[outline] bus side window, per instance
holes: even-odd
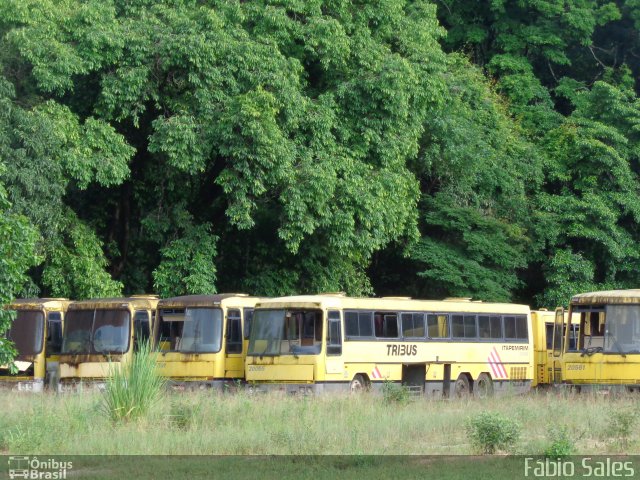
[[[547,350],[550,351],[553,349],[553,332],[554,324],[552,323],[545,323],[545,327],[546,345]]]
[[[577,342],[579,335],[579,326],[574,324],[570,326],[569,346],[568,350],[571,351],[577,351]]]
[[[226,352],[229,353],[242,353],[242,336],[241,325],[240,310],[234,309],[229,309],[227,315],[227,329]]]
[[[502,328],[501,320],[499,316],[482,315],[478,315],[478,331],[480,339],[502,339]],[[471,332],[471,328],[470,325],[467,325],[469,332]]]
[[[134,319],[134,351],[138,350],[141,343],[149,340],[150,334],[150,330],[149,313],[145,310],[139,310],[135,312]]]
[[[427,322],[428,334],[429,338],[449,338],[450,334],[449,321],[448,315],[444,314],[427,314]]]
[[[477,338],[477,334],[476,315],[457,315],[452,315],[452,332],[454,338]]]
[[[402,313],[401,315],[402,333],[403,338],[421,338],[425,337],[425,319],[423,313]]]
[[[397,314],[393,313],[389,314],[385,314],[381,312],[376,312],[374,316],[375,336],[379,338],[398,338],[399,329],[398,328],[398,319]]]
[[[490,325],[491,331],[490,338],[495,339],[503,339],[503,334],[501,317],[493,314],[490,318]]]
[[[362,337],[372,337],[374,332],[372,326],[373,312],[367,311],[347,311],[345,314],[345,337],[348,339],[354,339]]]
[[[455,314],[457,315],[452,315],[452,334],[453,338],[464,338],[464,319],[463,315],[459,315]]]
[[[529,337],[528,332],[527,317],[522,315],[518,315],[520,316],[516,316],[516,338],[520,340],[528,340]]]
[[[245,340],[249,339],[250,335],[250,331],[251,325],[253,319],[254,309],[250,308],[245,308],[243,314],[244,312],[244,319],[243,332],[244,338]]]
[[[327,343],[327,355],[329,356],[333,355],[337,356],[342,354],[342,340],[341,336],[340,311],[329,311],[328,314]]]
[[[528,340],[528,336],[527,317],[525,316],[520,315],[516,316],[503,316],[504,332],[505,341],[517,341]]]
[[[62,344],[62,317],[60,312],[49,312],[47,320],[47,334],[46,355],[60,353]]]
[[[375,336],[378,337],[382,337],[383,335],[383,314],[379,313],[375,313],[377,314],[374,314],[374,328]]]

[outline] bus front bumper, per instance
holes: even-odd
[[[106,387],[106,379],[63,378],[58,382],[57,389],[58,393],[81,393],[87,391],[104,391]]]
[[[44,379],[26,379],[18,378],[16,379],[0,379],[0,389],[5,390],[9,390],[23,392],[30,392],[39,393],[44,391]]]
[[[207,380],[197,379],[182,379],[168,378],[166,382],[167,387],[171,390],[178,391],[212,390],[218,392],[230,392],[239,390],[243,385],[242,380],[224,379],[211,379]]]

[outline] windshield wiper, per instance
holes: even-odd
[[[586,356],[584,355],[590,356],[596,353],[599,353],[603,351],[603,347],[597,346],[599,347],[592,347],[584,348],[582,351],[581,356]]]

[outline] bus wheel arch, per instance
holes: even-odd
[[[454,385],[454,395],[459,398],[469,396],[472,392],[472,388],[473,382],[469,374],[465,372],[460,373]]]
[[[484,398],[492,396],[494,392],[494,388],[492,378],[488,373],[484,372],[479,375],[475,382],[473,390],[474,395],[480,398]]]
[[[353,393],[358,393],[366,391],[370,388],[370,383],[369,379],[367,375],[363,373],[359,373],[355,375],[351,381],[350,386],[350,391]]]

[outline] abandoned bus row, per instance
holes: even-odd
[[[531,310],[527,305],[479,302],[464,298],[449,298],[437,301],[400,297],[352,298],[340,293],[263,298],[239,294],[194,295],[162,299],[151,295],[77,301],[54,298],[16,300],[8,306],[15,318],[5,336],[14,342],[18,355],[15,362],[17,374],[11,373],[8,365],[0,367],[0,388],[37,392],[47,388],[66,391],[87,387],[102,387],[115,366],[127,362],[143,342],[151,344],[159,372],[176,389],[210,387],[218,389],[240,385],[259,391],[273,390],[302,393],[379,389],[387,382],[399,383],[417,393],[439,397],[525,392],[533,387],[565,384],[577,390],[588,388],[640,389],[640,289],[581,293],[572,297],[568,311]]]

